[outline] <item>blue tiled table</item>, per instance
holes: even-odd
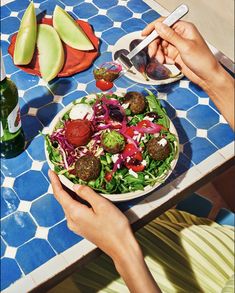
[[[10,160],[2,160],[1,173],[1,288],[4,292],[27,292],[51,279],[76,263],[84,261],[85,257],[95,251],[96,247],[87,241],[69,231],[67,227],[63,211],[52,195],[52,190],[47,176],[48,166],[45,158],[43,138],[37,133],[41,131],[46,132],[48,126],[55,115],[66,105],[75,99],[97,91],[93,78],[92,68],[68,78],[60,78],[47,86],[38,76],[29,75],[15,67],[7,51],[11,37],[18,29],[24,11],[28,4],[28,0],[17,0],[1,6],[1,46],[7,73],[16,84],[19,90],[22,122],[28,143],[27,149],[18,157]],[[149,215],[154,215],[173,205],[189,192],[195,185],[210,177],[210,175],[229,163],[234,153],[234,134],[206,93],[194,84],[183,78],[182,80],[169,85],[155,87],[147,86],[151,89],[157,90],[162,101],[179,134],[180,144],[180,154],[178,163],[174,171],[165,184],[152,193],[139,199],[119,204],[120,208],[124,211],[132,223],[145,223]],[[93,25],[96,34],[101,40],[101,56],[95,61],[94,66],[110,60],[112,47],[119,38],[130,32],[143,29],[150,22],[166,11],[150,0],[131,0],[127,1],[109,0],[34,0],[36,8],[47,10],[47,14],[51,15],[56,4],[62,6],[76,18],[87,20]],[[115,90],[135,90],[143,92],[146,86],[135,83],[122,76],[117,82]]]

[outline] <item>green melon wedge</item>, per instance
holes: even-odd
[[[60,7],[56,6],[54,10],[53,17],[53,25],[54,27],[57,31],[61,39],[68,45],[73,48],[84,51],[88,51],[94,49],[93,45],[85,33],[82,29],[69,14]]]
[[[31,2],[25,12],[21,21],[19,31],[17,35],[14,52],[13,60],[15,65],[25,65],[29,64],[32,59],[34,53],[36,42],[37,27],[36,16],[33,2]]]
[[[38,27],[37,45],[39,53],[39,65],[41,74],[43,79],[48,82],[54,78],[55,78],[62,68],[64,63],[64,51],[62,43],[56,31],[52,26],[44,24],[40,24]]]

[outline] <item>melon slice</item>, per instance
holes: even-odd
[[[33,2],[31,2],[25,12],[21,21],[21,23],[18,34],[17,35],[15,46],[13,59],[15,65],[25,65],[29,64],[32,59],[34,53],[36,41],[37,27],[36,16]]]
[[[54,78],[61,70],[63,66],[64,62],[64,51],[62,43],[56,31],[52,26],[44,24],[40,24],[38,27],[37,45],[39,53],[39,65],[41,74],[43,79],[48,82]]]
[[[54,10],[53,17],[53,25],[54,27],[57,31],[61,39],[68,45],[73,48],[84,51],[88,51],[94,49],[93,45],[85,33],[82,29],[69,14],[60,7],[56,6]]]

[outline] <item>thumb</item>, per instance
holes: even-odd
[[[155,27],[156,30],[161,38],[167,41],[173,45],[180,51],[185,45],[185,40],[179,35],[171,28],[165,24],[161,22],[156,22]]]

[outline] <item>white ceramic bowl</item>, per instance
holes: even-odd
[[[101,195],[105,197],[112,201],[125,201],[140,197],[152,191],[161,185],[163,183],[156,183],[155,185],[151,186],[147,186],[142,190],[132,192],[117,194],[103,194]],[[51,135],[56,125],[66,112],[68,112],[74,105],[73,101],[63,109],[55,116],[50,125],[47,134]],[[68,179],[68,178],[63,175],[59,175],[59,177],[62,183],[68,188],[73,191],[73,187],[74,183]],[[178,159],[178,150],[175,158],[171,163],[171,170],[168,171],[166,175],[165,180],[166,180],[169,175],[170,175],[176,164]],[[46,142],[45,143],[45,150],[46,158],[49,166],[53,171],[54,169],[54,164],[50,161],[49,156],[47,151]],[[172,122],[170,120],[170,132],[176,135],[178,141],[178,135],[176,130]],[[87,97],[91,98],[95,96],[96,95],[88,95]],[[79,101],[80,99],[76,100]]]
[[[135,82],[150,85],[162,85],[171,83],[176,81],[180,79],[184,76],[175,65],[173,65],[163,64],[167,67],[168,67],[173,74],[178,75],[175,77],[162,80],[154,80],[149,78],[149,81],[146,81],[142,74],[135,69],[134,67],[130,69],[133,72],[129,72],[125,73],[125,76]],[[122,49],[127,49],[129,52],[129,45],[133,39],[144,39],[141,35],[141,31],[136,31],[138,32],[133,32],[126,35],[119,39],[113,47],[112,52],[112,57],[114,61],[114,56],[115,52]]]

